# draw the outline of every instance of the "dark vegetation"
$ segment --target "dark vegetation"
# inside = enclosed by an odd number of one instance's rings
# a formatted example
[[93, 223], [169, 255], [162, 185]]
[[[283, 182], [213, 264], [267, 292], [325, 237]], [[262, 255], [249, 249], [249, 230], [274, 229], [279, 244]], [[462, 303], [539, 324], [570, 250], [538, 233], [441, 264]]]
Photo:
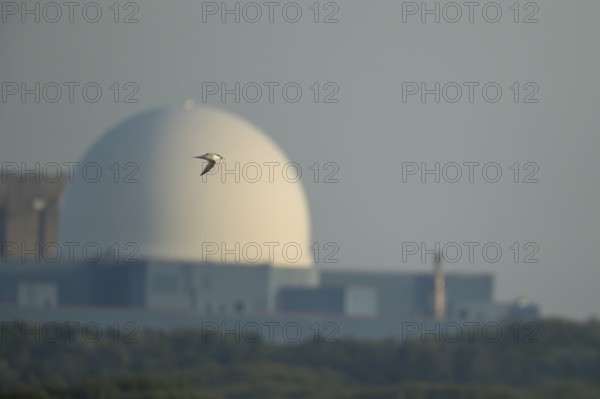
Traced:
[[135, 343], [115, 342], [109, 335], [94, 343], [63, 337], [55, 342], [12, 334], [3, 334], [0, 346], [0, 398], [108, 398], [112, 399], [157, 398], [245, 398], [350, 398], [443, 399], [600, 399], [600, 322], [579, 323], [549, 320], [536, 322], [538, 329], [532, 341], [505, 333], [498, 342], [487, 342], [475, 334], [475, 340], [462, 339], [458, 342], [435, 342], [435, 336], [423, 343], [419, 338], [403, 343], [394, 340], [374, 342], [343, 339], [335, 343], [272, 344], [240, 341], [222, 344], [218, 336], [204, 337], [198, 330], [179, 330], [166, 333], [151, 331], [140, 332]]

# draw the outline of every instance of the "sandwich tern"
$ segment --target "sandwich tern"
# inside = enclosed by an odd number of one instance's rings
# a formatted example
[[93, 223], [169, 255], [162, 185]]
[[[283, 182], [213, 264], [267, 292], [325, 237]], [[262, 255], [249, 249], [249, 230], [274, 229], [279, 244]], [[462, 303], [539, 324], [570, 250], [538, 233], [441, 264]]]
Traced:
[[205, 174], [211, 170], [214, 166], [220, 163], [225, 158], [220, 155], [216, 153], [206, 153], [206, 154], [199, 156], [193, 157], [195, 158], [202, 159], [208, 161], [208, 163], [200, 175], [201, 176]]

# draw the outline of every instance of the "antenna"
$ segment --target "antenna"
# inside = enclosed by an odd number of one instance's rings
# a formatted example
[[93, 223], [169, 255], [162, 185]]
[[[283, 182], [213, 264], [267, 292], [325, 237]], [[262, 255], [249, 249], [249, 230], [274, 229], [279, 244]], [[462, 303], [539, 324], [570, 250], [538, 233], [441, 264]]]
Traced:
[[435, 320], [445, 320], [445, 305], [446, 301], [445, 286], [445, 279], [442, 261], [443, 261], [441, 251], [439, 251], [435, 254], [434, 261], [434, 316]]

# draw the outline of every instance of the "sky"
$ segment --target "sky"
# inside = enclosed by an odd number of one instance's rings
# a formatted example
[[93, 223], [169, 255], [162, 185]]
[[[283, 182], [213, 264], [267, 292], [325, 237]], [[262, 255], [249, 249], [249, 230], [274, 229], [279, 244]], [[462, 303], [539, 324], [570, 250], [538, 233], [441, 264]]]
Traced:
[[[288, 2], [225, 2], [207, 2], [146, 0], [142, 2], [79, 2], [71, 10], [61, 2], [51, 4], [31, 2], [3, 2], [0, 18], [0, 138], [0, 163], [74, 162], [109, 129], [126, 118], [157, 106], [178, 106], [186, 99], [228, 110], [248, 120], [270, 135], [292, 160], [301, 166], [312, 217], [313, 242], [337, 244], [336, 263], [318, 262], [317, 267], [407, 271], [431, 271], [431, 255], [421, 259], [421, 254], [439, 244], [454, 261], [445, 263], [447, 272], [492, 272], [496, 278], [495, 297], [502, 302], [524, 296], [541, 305], [542, 315], [583, 319], [600, 314], [600, 269], [595, 251], [600, 237], [600, 174], [596, 162], [600, 141], [598, 121], [600, 4], [594, 1], [476, 2], [469, 7], [462, 2], [415, 2], [386, 1]], [[499, 247], [503, 253], [497, 261], [494, 252]]]

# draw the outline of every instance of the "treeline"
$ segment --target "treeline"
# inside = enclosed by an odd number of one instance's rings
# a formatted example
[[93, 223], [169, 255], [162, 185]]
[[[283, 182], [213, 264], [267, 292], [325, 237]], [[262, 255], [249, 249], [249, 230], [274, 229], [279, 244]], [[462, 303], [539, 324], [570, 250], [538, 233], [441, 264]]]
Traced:
[[[536, 322], [535, 339], [515, 339], [514, 334], [505, 334], [497, 340], [480, 339], [486, 335], [476, 333], [473, 340], [466, 334], [456, 341], [441, 340], [434, 335], [419, 337], [404, 343], [392, 340], [376, 342], [343, 339], [335, 343], [306, 341], [302, 343], [278, 345], [246, 340], [223, 343], [218, 335], [203, 335], [200, 331], [178, 330], [170, 332], [141, 331], [134, 342], [123, 342], [107, 334], [95, 343], [81, 338], [82, 334], [58, 339], [23, 339], [23, 335], [4, 328], [0, 348], [0, 398], [246, 398], [375, 398], [422, 399], [600, 399], [600, 322], [575, 323], [551, 320]], [[504, 330], [509, 331], [512, 324], [507, 324]]]

